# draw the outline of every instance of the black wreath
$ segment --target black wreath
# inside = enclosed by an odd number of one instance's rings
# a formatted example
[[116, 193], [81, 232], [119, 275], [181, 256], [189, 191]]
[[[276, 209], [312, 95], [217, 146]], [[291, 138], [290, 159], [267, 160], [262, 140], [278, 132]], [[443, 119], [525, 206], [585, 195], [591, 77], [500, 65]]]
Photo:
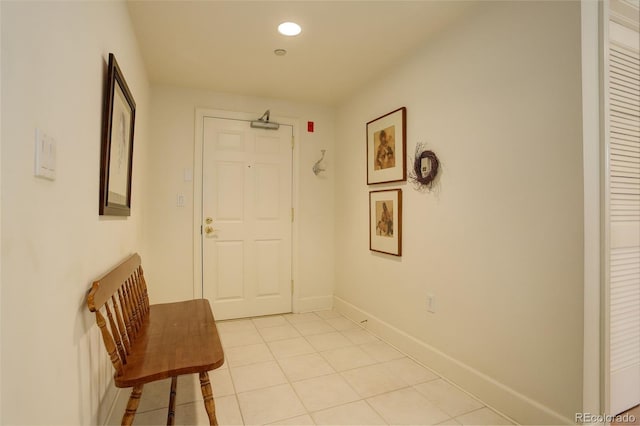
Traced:
[[[420, 155], [416, 155], [414, 161], [414, 167], [415, 181], [425, 186], [431, 187], [432, 183], [437, 175], [439, 167], [439, 161], [435, 153], [429, 150], [425, 150], [420, 153]], [[423, 158], [428, 158], [430, 162], [431, 166], [428, 176], [423, 176], [421, 168]]]

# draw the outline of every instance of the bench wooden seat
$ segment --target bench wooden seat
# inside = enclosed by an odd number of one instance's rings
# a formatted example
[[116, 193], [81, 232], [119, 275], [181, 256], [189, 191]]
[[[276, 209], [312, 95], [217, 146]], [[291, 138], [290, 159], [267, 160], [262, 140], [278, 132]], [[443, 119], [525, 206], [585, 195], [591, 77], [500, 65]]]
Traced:
[[212, 312], [208, 300], [202, 299], [163, 304], [149, 305], [147, 289], [139, 254], [134, 254], [100, 279], [94, 282], [87, 298], [88, 309], [96, 314], [96, 320], [101, 332], [105, 346], [115, 370], [114, 379], [116, 387], [133, 387], [122, 421], [123, 426], [132, 424], [139, 402], [144, 384], [172, 377], [167, 425], [173, 424], [175, 417], [176, 376], [187, 374], [199, 374], [204, 402], [211, 426], [217, 424], [212, 391], [207, 372], [221, 366], [224, 362], [224, 355]]

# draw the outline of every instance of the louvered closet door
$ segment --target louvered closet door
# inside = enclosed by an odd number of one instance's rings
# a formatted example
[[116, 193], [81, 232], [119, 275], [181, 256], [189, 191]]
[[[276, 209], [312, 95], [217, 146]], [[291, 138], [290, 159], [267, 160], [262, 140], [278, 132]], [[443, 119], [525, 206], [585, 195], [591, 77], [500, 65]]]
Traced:
[[611, 386], [610, 400], [612, 413], [620, 413], [640, 403], [640, 76], [640, 64], [638, 52], [638, 32], [611, 21], [610, 26], [610, 39], [608, 69], [609, 77], [609, 131], [608, 162], [609, 186], [608, 205], [610, 237], [609, 268], [610, 300], [610, 370]]

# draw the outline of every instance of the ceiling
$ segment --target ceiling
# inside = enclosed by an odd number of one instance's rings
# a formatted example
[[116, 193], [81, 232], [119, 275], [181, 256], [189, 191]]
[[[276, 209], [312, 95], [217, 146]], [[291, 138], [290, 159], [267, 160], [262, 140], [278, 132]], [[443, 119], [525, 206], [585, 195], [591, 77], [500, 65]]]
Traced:
[[[340, 103], [362, 87], [382, 77], [414, 50], [425, 44], [427, 39], [469, 10], [473, 2], [451, 1], [238, 1], [183, 1], [129, 1], [128, 6], [150, 79], [154, 83], [213, 90], [232, 93], [333, 105]], [[284, 21], [294, 21], [302, 26], [302, 33], [295, 37], [284, 37], [277, 32], [277, 25]], [[273, 53], [275, 49], [286, 49], [288, 53], [280, 57]]]

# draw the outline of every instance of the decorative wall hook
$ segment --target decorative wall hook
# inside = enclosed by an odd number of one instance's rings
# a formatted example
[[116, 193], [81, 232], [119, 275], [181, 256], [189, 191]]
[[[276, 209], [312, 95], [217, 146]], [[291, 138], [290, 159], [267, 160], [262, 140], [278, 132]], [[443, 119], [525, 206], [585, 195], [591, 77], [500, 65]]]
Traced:
[[314, 165], [312, 169], [314, 174], [317, 176], [322, 172], [326, 171], [323, 164], [322, 163], [324, 159], [326, 150], [322, 149], [324, 150], [321, 150], [322, 156]]

